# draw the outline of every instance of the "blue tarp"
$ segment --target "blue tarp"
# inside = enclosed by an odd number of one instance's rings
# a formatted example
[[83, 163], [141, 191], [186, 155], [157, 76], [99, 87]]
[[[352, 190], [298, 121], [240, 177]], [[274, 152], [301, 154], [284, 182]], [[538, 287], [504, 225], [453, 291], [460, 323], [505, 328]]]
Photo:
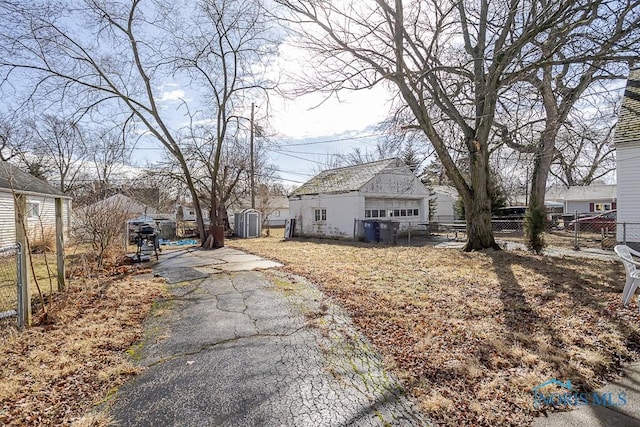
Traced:
[[173, 246], [195, 245], [199, 244], [199, 241], [195, 239], [183, 239], [176, 241], [172, 241], [168, 240], [160, 239], [160, 245]]

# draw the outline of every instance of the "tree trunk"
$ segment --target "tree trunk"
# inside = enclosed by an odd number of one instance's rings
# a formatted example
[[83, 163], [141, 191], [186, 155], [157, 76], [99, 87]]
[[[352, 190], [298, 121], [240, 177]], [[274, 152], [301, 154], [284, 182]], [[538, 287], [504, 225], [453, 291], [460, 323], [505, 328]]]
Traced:
[[549, 100], [546, 104], [547, 118], [545, 129], [541, 137], [539, 148], [536, 153], [533, 165], [531, 195], [528, 208], [531, 210], [536, 207], [545, 207], [546, 184], [553, 160], [555, 149], [555, 144], [561, 121], [559, 117], [558, 112], [551, 96], [548, 96]]
[[471, 187], [466, 191], [462, 192], [465, 209], [465, 214], [467, 229], [467, 242], [463, 250], [467, 252], [491, 248], [501, 250], [495, 241], [492, 228], [491, 217], [491, 204], [492, 198], [490, 182], [490, 171], [488, 159], [488, 152], [485, 144], [481, 144], [476, 138], [470, 138], [467, 143], [470, 153], [470, 173]]

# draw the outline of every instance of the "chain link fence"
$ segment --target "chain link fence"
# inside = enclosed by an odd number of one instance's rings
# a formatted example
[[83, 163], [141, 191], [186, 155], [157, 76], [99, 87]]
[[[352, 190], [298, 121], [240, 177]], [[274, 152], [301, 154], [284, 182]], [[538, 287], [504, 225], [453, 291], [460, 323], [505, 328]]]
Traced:
[[21, 303], [21, 285], [22, 281], [19, 276], [20, 266], [20, 246], [16, 244], [11, 246], [0, 247], [0, 325], [3, 326], [16, 322], [20, 323]]
[[[616, 244], [621, 243], [640, 249], [640, 222], [636, 223], [618, 222], [606, 219], [595, 220], [585, 216], [581, 217], [572, 214], [548, 223], [545, 239], [549, 246], [566, 249], [599, 249], [612, 250]], [[399, 222], [389, 225], [390, 221], [354, 220], [354, 240], [374, 243], [408, 245], [421, 245], [432, 244], [444, 241], [466, 241], [466, 221], [454, 220], [442, 222], [419, 223]], [[492, 220], [492, 229], [496, 240], [509, 242], [524, 243], [524, 222], [520, 219]]]

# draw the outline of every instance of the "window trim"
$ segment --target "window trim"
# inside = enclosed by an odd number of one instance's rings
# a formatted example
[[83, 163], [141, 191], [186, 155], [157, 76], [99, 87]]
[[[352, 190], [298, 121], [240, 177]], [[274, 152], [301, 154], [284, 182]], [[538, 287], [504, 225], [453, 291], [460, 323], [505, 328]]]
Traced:
[[[27, 201], [26, 212], [26, 218], [29, 219], [35, 219], [39, 218], [42, 214], [41, 209], [41, 202], [39, 201]], [[32, 207], [36, 207], [37, 208], [37, 212], [34, 216]]]
[[319, 222], [326, 221], [327, 216], [326, 209], [327, 208], [314, 208], [314, 222]]

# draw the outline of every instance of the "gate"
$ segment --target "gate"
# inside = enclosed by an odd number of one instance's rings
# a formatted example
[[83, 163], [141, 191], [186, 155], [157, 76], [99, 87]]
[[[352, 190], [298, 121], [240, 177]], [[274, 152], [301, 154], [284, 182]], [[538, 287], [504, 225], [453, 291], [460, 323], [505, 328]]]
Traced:
[[20, 265], [21, 259], [21, 248], [19, 244], [8, 246], [0, 247], [0, 325], [4, 326], [14, 322], [21, 326], [23, 316], [22, 285], [23, 281], [20, 275], [22, 270]]

